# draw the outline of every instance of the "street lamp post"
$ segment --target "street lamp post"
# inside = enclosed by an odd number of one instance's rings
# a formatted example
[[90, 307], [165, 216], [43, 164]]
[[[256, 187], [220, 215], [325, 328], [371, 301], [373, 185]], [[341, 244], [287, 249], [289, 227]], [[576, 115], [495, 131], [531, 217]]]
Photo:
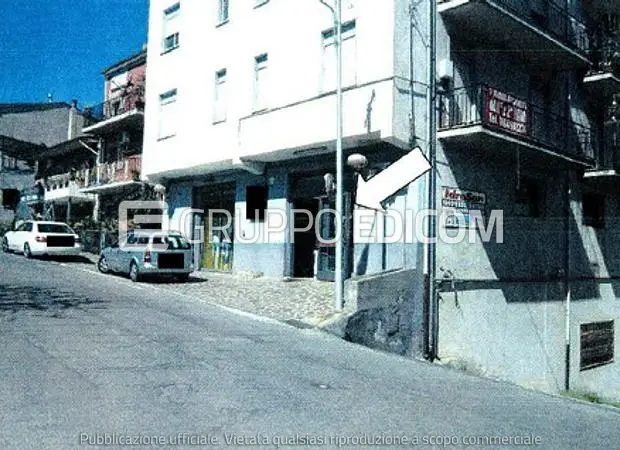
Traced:
[[325, 0], [320, 0], [322, 4], [328, 7], [332, 12], [334, 24], [336, 56], [336, 119], [337, 123], [336, 144], [336, 220], [338, 220], [339, 225], [336, 229], [339, 234], [336, 244], [335, 261], [335, 285], [334, 310], [342, 310], [344, 305], [344, 258], [345, 232], [343, 191], [344, 163], [342, 144], [343, 128], [342, 112], [343, 108], [342, 89], [342, 31], [341, 33], [342, 0], [334, 0], [334, 5], [333, 7], [326, 3]]

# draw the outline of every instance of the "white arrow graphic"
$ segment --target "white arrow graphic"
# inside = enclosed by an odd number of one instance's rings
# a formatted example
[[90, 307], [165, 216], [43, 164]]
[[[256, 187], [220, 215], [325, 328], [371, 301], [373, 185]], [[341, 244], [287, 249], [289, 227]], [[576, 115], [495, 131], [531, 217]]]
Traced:
[[360, 206], [385, 212], [381, 203], [386, 199], [430, 170], [431, 166], [419, 147], [417, 147], [382, 171], [366, 181], [358, 174], [357, 187], [356, 204]]

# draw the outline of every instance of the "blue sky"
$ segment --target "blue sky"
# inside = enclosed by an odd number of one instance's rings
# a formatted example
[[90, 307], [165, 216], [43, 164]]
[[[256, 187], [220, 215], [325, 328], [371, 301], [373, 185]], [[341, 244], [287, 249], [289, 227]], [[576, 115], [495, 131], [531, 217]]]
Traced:
[[69, 101], [73, 98], [78, 99], [79, 106], [103, 102], [104, 81], [100, 71], [125, 57], [139, 52], [147, 37], [148, 0], [0, 0], [0, 99], [0, 103], [13, 102], [45, 102], [49, 92], [53, 94], [54, 101]]

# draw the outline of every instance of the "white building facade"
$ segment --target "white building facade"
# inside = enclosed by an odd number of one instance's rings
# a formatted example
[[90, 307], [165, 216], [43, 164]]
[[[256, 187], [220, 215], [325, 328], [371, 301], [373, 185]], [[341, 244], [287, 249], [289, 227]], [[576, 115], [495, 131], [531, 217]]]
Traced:
[[[616, 291], [620, 267], [614, 230], [620, 213], [620, 198], [616, 186], [620, 101], [620, 68], [613, 49], [620, 55], [620, 12], [615, 1], [574, 2], [437, 0], [437, 189], [435, 193], [439, 213], [457, 211], [464, 215], [438, 223], [438, 235], [451, 235], [471, 226], [472, 212], [481, 214], [488, 227], [493, 210], [503, 213], [503, 241], [441, 242], [436, 245], [438, 298], [428, 298], [417, 274], [410, 279], [412, 310], [405, 314], [395, 289], [376, 289], [377, 304], [364, 312], [374, 326], [374, 339], [391, 326], [396, 336], [408, 329], [407, 350], [551, 392], [572, 389], [620, 399], [620, 372], [614, 358], [619, 310]], [[307, 209], [315, 217], [335, 204], [325, 187], [325, 175], [335, 172], [336, 103], [334, 83], [333, 17], [320, 0], [207, 1], [151, 0], [143, 175], [166, 186], [172, 224], [183, 208], [229, 211], [233, 224], [220, 214], [199, 224], [209, 242], [200, 249], [203, 268], [260, 272], [269, 275], [332, 278], [334, 263], [333, 247], [319, 243], [313, 233], [289, 233], [291, 225], [304, 226], [300, 218], [257, 242], [244, 242], [269, 226], [269, 220], [253, 211]], [[344, 154], [363, 153], [373, 169], [381, 170], [418, 146], [427, 150], [429, 10], [427, 2], [354, 0], [343, 2]], [[389, 274], [394, 268], [421, 272], [421, 245], [406, 232], [402, 239], [378, 244], [361, 243], [346, 233], [347, 275]], [[403, 213], [403, 229], [419, 227], [411, 218], [426, 205], [427, 176], [389, 197], [386, 207]], [[345, 169], [346, 210], [351, 213], [355, 199], [355, 173]], [[319, 234], [331, 234], [334, 223], [319, 220]], [[207, 228], [224, 222], [230, 226], [230, 234]], [[384, 221], [382, 235], [390, 235], [391, 225]], [[615, 104], [615, 114], [606, 113]]]
[[[216, 269], [260, 272], [275, 276], [332, 277], [334, 248], [317, 244], [314, 230], [293, 236], [286, 230], [251, 240], [268, 226], [260, 217], [254, 221], [245, 214], [255, 206], [283, 210], [287, 215], [292, 208], [308, 209], [315, 218], [321, 209], [335, 208], [333, 198], [326, 194], [324, 176], [335, 171], [336, 104], [336, 63], [333, 13], [318, 0], [284, 1], [183, 2], [151, 1], [144, 157], [144, 174], [150, 180], [168, 185], [168, 200], [173, 208], [191, 206], [205, 210], [226, 208], [234, 218], [229, 237], [215, 236], [226, 249], [205, 248], [204, 265]], [[408, 67], [399, 67], [394, 57], [403, 44], [394, 38], [399, 21], [407, 23], [408, 8], [396, 7], [399, 2], [344, 1], [343, 12], [344, 153], [365, 153], [374, 164], [388, 163], [411, 149], [413, 142], [410, 124], [412, 110], [410, 74]], [[402, 265], [405, 248], [401, 245], [389, 255]], [[348, 245], [348, 272], [355, 272], [353, 246]], [[418, 109], [424, 111], [424, 86], [418, 85]], [[349, 212], [353, 171], [346, 172]], [[421, 66], [419, 77], [425, 76]]]

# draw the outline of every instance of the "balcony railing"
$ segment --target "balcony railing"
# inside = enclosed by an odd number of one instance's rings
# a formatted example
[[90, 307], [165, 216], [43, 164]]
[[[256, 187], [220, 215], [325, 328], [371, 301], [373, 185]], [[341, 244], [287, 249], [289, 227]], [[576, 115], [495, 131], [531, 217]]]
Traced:
[[41, 180], [45, 188], [46, 192], [50, 192], [71, 187], [72, 186], [76, 186], [80, 188], [88, 187], [89, 180], [95, 169], [89, 168], [58, 174], [50, 175]]
[[104, 102], [94, 106], [86, 108], [85, 112], [88, 118], [94, 123], [112, 118], [133, 110], [143, 111], [144, 107], [144, 86], [136, 86], [122, 95], [112, 98]]
[[[541, 30], [551, 35], [560, 41], [581, 52], [587, 53], [590, 47], [590, 33], [586, 25], [571, 14], [566, 8], [555, 2], [550, 0], [491, 0], [490, 3], [494, 4], [508, 11], [517, 17], [535, 26]], [[438, 0], [438, 3], [446, 3], [453, 0]], [[518, 36], [513, 38], [518, 40]]]
[[620, 171], [620, 122], [607, 122], [604, 126], [603, 132], [602, 151], [597, 155], [596, 166], [597, 170], [612, 170]]
[[589, 75], [604, 73], [611, 73], [619, 77], [620, 77], [620, 36], [613, 37], [609, 36], [598, 39], [591, 54], [592, 66]]
[[102, 185], [120, 182], [133, 181], [137, 181], [140, 179], [141, 165], [141, 155], [132, 155], [117, 161], [101, 163], [90, 175], [90, 185]]
[[479, 126], [509, 136], [530, 144], [547, 148], [559, 154], [592, 161], [596, 155], [596, 141], [593, 131], [588, 127], [578, 124], [567, 118], [486, 85], [460, 88], [440, 95], [439, 131]]

